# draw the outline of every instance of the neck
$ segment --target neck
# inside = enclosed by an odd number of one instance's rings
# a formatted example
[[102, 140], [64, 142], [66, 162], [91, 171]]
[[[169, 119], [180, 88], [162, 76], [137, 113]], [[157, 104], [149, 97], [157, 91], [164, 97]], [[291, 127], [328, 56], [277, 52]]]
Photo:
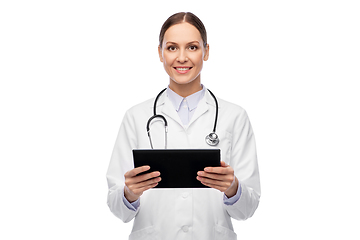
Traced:
[[169, 88], [176, 93], [184, 98], [193, 94], [201, 90], [202, 90], [201, 81], [200, 83], [200, 78], [197, 79], [187, 84], [179, 84], [174, 81], [171, 78], [170, 81]]

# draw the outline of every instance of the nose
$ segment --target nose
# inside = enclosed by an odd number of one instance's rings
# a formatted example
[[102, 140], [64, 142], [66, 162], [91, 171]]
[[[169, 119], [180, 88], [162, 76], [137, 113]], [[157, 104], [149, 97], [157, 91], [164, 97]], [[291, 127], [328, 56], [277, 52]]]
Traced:
[[187, 61], [188, 61], [188, 59], [186, 55], [186, 51], [185, 50], [181, 50], [180, 49], [179, 54], [176, 60], [181, 63], [183, 63]]

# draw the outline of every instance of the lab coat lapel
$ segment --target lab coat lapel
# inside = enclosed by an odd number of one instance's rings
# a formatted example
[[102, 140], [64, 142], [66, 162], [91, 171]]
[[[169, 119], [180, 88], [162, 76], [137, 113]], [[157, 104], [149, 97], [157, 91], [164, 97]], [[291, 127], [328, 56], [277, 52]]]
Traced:
[[182, 125], [181, 120], [172, 103], [166, 94], [167, 93], [165, 93], [161, 100], [163, 101], [160, 104], [162, 103], [163, 105], [161, 112], [165, 115], [166, 115], [171, 118], [175, 121]]
[[200, 117], [209, 110], [209, 103], [211, 96], [210, 96], [208, 91], [205, 88], [205, 95], [200, 101], [198, 104], [197, 109], [196, 107], [195, 112], [190, 121], [189, 126]]

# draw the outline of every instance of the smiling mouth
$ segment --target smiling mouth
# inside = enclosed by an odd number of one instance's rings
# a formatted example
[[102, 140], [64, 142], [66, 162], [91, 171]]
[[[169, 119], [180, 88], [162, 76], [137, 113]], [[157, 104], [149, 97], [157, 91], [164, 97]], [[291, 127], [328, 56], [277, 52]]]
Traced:
[[175, 70], [179, 72], [186, 72], [192, 69], [192, 67], [174, 67]]

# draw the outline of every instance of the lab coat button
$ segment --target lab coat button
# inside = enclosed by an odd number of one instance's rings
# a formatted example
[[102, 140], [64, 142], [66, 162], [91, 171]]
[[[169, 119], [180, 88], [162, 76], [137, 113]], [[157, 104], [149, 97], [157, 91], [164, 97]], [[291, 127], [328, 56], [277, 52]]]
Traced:
[[189, 231], [189, 227], [187, 226], [183, 226], [182, 229], [184, 232], [188, 232]]
[[184, 192], [182, 195], [183, 198], [187, 198], [189, 195], [189, 193], [188, 192]]

